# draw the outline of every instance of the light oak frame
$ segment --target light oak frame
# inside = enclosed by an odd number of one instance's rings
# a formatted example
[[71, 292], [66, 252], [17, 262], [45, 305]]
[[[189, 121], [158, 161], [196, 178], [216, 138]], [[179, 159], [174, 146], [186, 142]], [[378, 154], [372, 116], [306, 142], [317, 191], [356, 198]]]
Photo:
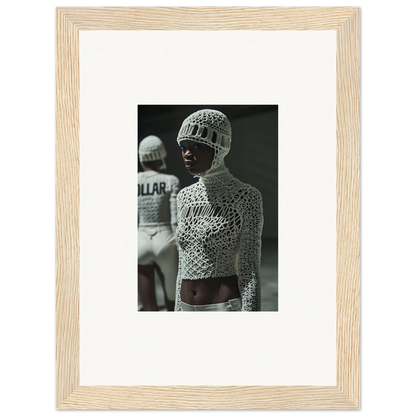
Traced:
[[[58, 409], [358, 409], [360, 398], [360, 352], [359, 347], [360, 325], [360, 113], [360, 58], [359, 9], [351, 7], [326, 8], [322, 7], [289, 8], [281, 7], [247, 8], [242, 7], [220, 8], [184, 8], [180, 7], [116, 8], [57, 8], [56, 55], [56, 329], [56, 405]], [[337, 386], [86, 386], [80, 386], [79, 351], [79, 284], [80, 262], [79, 226], [79, 30], [184, 30], [190, 30], [335, 30], [337, 34], [337, 225]]]

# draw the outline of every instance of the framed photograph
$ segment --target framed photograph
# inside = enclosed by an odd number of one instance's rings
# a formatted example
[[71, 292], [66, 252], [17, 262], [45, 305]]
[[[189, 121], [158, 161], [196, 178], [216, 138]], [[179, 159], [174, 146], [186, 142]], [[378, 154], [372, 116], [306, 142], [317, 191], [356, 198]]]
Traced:
[[[174, 244], [165, 243], [165, 234], [158, 227], [166, 229], [167, 241], [171, 240], [169, 217], [178, 219], [179, 241], [184, 237], [187, 245], [186, 253], [190, 253], [190, 268], [195, 271], [203, 261], [208, 272], [212, 269], [211, 256], [215, 259], [215, 270], [218, 270], [217, 252], [223, 257], [228, 248], [235, 249], [230, 240], [239, 236], [237, 232], [230, 239], [228, 227], [221, 229], [226, 224], [235, 224], [234, 211], [220, 215], [218, 206], [216, 215], [196, 215], [194, 219], [184, 221], [177, 217], [176, 190], [171, 194], [169, 182], [173, 179], [181, 189], [194, 185], [200, 177], [197, 173], [189, 172], [182, 157], [177, 137], [183, 121], [192, 114], [211, 114], [207, 108], [226, 115], [231, 127], [231, 146], [222, 163], [206, 176], [207, 180], [222, 177], [221, 182], [234, 181], [236, 177], [240, 182], [233, 183], [232, 188], [237, 184], [248, 183], [261, 193], [263, 223], [261, 239], [259, 272], [254, 273], [260, 276], [260, 304], [256, 307], [248, 305], [248, 300], [257, 298], [254, 294], [245, 296], [243, 310], [278, 311], [278, 129], [278, 105], [208, 105], [138, 105], [138, 147], [143, 159], [150, 159], [153, 154], [146, 146], [154, 141], [161, 140], [167, 155], [164, 159], [164, 167], [157, 176], [154, 169], [145, 170], [146, 161], [138, 161], [138, 202], [139, 212], [138, 265], [145, 264], [151, 261], [162, 265], [155, 270], [144, 268], [148, 276], [139, 274], [138, 292], [138, 311], [170, 311], [174, 310], [173, 302], [176, 297], [177, 260], [178, 253]], [[210, 246], [213, 250], [199, 249], [199, 237], [192, 241], [189, 236], [190, 230], [196, 237], [199, 221], [203, 224], [204, 238], [211, 221], [213, 230]], [[228, 189], [218, 197], [228, 206], [232, 201]], [[207, 184], [211, 196], [210, 207], [203, 207], [207, 214], [211, 211], [214, 187]], [[210, 140], [207, 126], [206, 139], [198, 135], [187, 137], [199, 140]], [[225, 279], [225, 288], [232, 289], [234, 279]], [[199, 194], [194, 208], [202, 207], [202, 198]], [[186, 229], [185, 221], [193, 223], [191, 229]], [[154, 226], [155, 220], [169, 223]], [[193, 158], [192, 149], [185, 158]], [[199, 183], [206, 183], [205, 178]], [[208, 289], [213, 292], [211, 284]], [[215, 185], [216, 192], [220, 189]]]
[[[359, 8], [349, 7], [183, 8], [179, 7], [113, 8], [57, 8], [56, 125], [56, 237], [57, 245], [56, 317], [57, 409], [358, 409], [360, 404], [359, 362], [360, 306], [360, 63]], [[166, 189], [138, 187], [137, 176], [141, 163], [137, 155], [140, 142], [151, 134], [160, 137], [167, 148], [166, 172], [179, 177], [183, 190], [197, 181], [184, 165], [177, 139], [183, 119], [204, 108], [219, 111], [227, 116], [232, 128], [231, 148], [224, 161], [232, 174], [255, 187], [262, 194], [264, 221], [262, 238], [261, 291], [261, 313], [220, 314], [142, 313], [138, 293], [137, 196]], [[201, 128], [198, 134], [212, 136]]]

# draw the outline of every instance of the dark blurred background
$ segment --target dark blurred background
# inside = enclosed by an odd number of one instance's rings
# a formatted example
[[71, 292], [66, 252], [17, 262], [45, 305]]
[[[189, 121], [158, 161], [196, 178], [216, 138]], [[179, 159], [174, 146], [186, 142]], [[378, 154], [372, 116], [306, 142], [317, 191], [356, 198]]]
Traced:
[[183, 120], [195, 111], [206, 108], [211, 108], [223, 112], [228, 118], [231, 124], [232, 132], [231, 150], [225, 159], [225, 163], [231, 173], [243, 182], [251, 184], [261, 192], [263, 198], [264, 222], [262, 245], [261, 279], [262, 285], [262, 310], [278, 311], [278, 278], [277, 274], [278, 254], [278, 105], [138, 105], [138, 143], [148, 135], [156, 135], [164, 142], [167, 152], [166, 164], [167, 168], [166, 173], [175, 175], [180, 179], [181, 187], [186, 187], [197, 181], [185, 168], [179, 147], [176, 141], [177, 135]]

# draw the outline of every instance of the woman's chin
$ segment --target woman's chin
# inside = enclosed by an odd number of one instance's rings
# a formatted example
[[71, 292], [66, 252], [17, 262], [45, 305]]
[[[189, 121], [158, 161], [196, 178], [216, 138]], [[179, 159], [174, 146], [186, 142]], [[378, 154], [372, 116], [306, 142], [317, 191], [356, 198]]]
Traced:
[[191, 165], [193, 166], [186, 166], [187, 169], [189, 173], [193, 175], [199, 173], [199, 170], [194, 166], [196, 165]]

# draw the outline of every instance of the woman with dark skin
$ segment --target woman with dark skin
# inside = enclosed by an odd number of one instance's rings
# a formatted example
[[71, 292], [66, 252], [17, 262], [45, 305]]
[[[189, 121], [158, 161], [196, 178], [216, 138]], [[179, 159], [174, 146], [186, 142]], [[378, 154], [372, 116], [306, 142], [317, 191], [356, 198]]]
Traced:
[[231, 127], [226, 116], [219, 111], [206, 109], [198, 111], [183, 121], [177, 140], [182, 152], [183, 161], [188, 172], [199, 179], [197, 183], [181, 190], [178, 195], [178, 226], [176, 235], [179, 252], [179, 264], [175, 307], [175, 311], [260, 311], [260, 285], [259, 274], [261, 243], [261, 234], [263, 221], [261, 195], [255, 188], [238, 180], [230, 174], [223, 161], [230, 148], [231, 136]]
[[[227, 302], [228, 300], [240, 297], [237, 275], [223, 277], [192, 280], [182, 279], [181, 294], [181, 299], [185, 302], [194, 305], [199, 305], [220, 303]], [[184, 140], [180, 142], [180, 147], [182, 151], [182, 157], [189, 173], [193, 175], [200, 174], [208, 170], [211, 166], [215, 151], [213, 148], [205, 144], [196, 142], [189, 140]]]

